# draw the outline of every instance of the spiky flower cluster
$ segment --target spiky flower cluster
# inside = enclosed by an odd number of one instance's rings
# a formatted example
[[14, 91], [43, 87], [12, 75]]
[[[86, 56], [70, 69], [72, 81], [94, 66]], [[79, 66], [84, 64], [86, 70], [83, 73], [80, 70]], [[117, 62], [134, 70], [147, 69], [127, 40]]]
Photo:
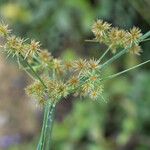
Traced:
[[[18, 62], [21, 67], [34, 79], [34, 83], [28, 86], [26, 89], [27, 94], [33, 97], [38, 100], [39, 104], [43, 105], [50, 100], [55, 103], [66, 97], [71, 94], [90, 97], [92, 99], [97, 99], [102, 96], [103, 88], [103, 80], [102, 69], [107, 62], [103, 64], [100, 64], [102, 57], [98, 60], [93, 59], [85, 60], [87, 59], [82, 59], [71, 61], [66, 61], [59, 59], [53, 57], [49, 51], [41, 48], [40, 42], [34, 40], [28, 41], [16, 36], [11, 34], [9, 29], [7, 25], [0, 24], [0, 35], [5, 41], [2, 46], [5, 52], [10, 56], [17, 57]], [[114, 53], [120, 47], [126, 48], [130, 46], [128, 49], [133, 53], [138, 55], [141, 50], [139, 45], [139, 40], [142, 35], [139, 28], [134, 28], [129, 31], [124, 31], [126, 30], [116, 28], [112, 28], [109, 23], [99, 20], [94, 23], [92, 30], [94, 34], [97, 41], [104, 43], [110, 47]], [[119, 58], [117, 56], [112, 59]]]
[[96, 41], [106, 44], [108, 46], [109, 46], [113, 53], [114, 53], [120, 48], [128, 48], [130, 45], [130, 49], [129, 51], [134, 54], [139, 55], [140, 55], [141, 49], [141, 48], [138, 43], [139, 43], [140, 37], [141, 39], [142, 34], [140, 29], [136, 27], [134, 27], [128, 31], [123, 29], [119, 29], [118, 27], [111, 27], [111, 24], [110, 24], [106, 22], [101, 21], [103, 20], [98, 20], [93, 24], [92, 31], [94, 33]]
[[8, 25], [6, 25], [3, 23], [1, 23], [0, 26], [0, 36], [4, 36], [8, 35], [11, 31], [12, 30], [8, 29]]
[[[65, 61], [54, 58], [53, 59], [51, 55], [48, 56], [50, 56], [48, 60], [49, 60], [46, 64], [47, 67], [43, 68], [42, 72], [44, 72], [44, 75], [47, 74], [46, 75], [46, 77], [41, 75], [41, 78], [44, 83], [46, 87], [46, 89], [42, 83], [36, 80], [34, 83], [26, 88], [27, 94], [30, 95], [36, 99], [38, 99], [41, 105], [41, 101], [44, 105], [45, 100], [49, 98], [52, 101], [58, 101], [62, 98], [64, 98], [71, 94], [82, 96], [88, 96], [93, 99], [96, 99], [101, 96], [102, 91], [103, 89], [103, 85], [102, 85], [100, 76], [97, 73], [98, 69], [100, 69], [100, 65], [96, 61], [92, 59], [88, 61], [86, 60], [81, 59], [78, 61], [67, 62], [67, 66]], [[39, 59], [41, 66], [36, 70], [39, 74], [40, 73], [43, 66], [43, 61], [40, 56]]]
[[[99, 61], [92, 59], [88, 60], [82, 59], [71, 61], [64, 61], [53, 57], [48, 50], [42, 50], [39, 42], [34, 40], [28, 41], [14, 35], [10, 34], [10, 30], [9, 30], [7, 25], [1, 25], [1, 35], [5, 40], [3, 47], [4, 51], [6, 51], [8, 55], [16, 56], [19, 62], [22, 66], [35, 80], [33, 84], [29, 85], [26, 89], [27, 94], [37, 99], [40, 104], [45, 104], [46, 100], [49, 99], [56, 102], [72, 93], [73, 95], [88, 96], [92, 98], [92, 99], [96, 99], [101, 96], [103, 86], [100, 82], [101, 78], [98, 74], [100, 67]], [[32, 67], [32, 71], [31, 68], [29, 68]]]

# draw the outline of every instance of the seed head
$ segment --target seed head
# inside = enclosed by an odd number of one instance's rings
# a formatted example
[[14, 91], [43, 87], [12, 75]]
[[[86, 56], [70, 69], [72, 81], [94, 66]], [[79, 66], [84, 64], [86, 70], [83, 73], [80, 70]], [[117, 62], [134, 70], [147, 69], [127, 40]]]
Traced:
[[55, 69], [57, 70], [61, 68], [61, 60], [57, 59], [53, 59], [54, 70]]
[[100, 86], [99, 86], [92, 91], [91, 91], [89, 95], [91, 99], [95, 100], [96, 99], [102, 94], [103, 90], [103, 88], [101, 84]]
[[96, 99], [98, 98], [98, 92], [97, 91], [94, 91], [90, 92], [90, 98], [95, 100]]
[[34, 83], [30, 85], [25, 89], [27, 94], [28, 95], [35, 98], [36, 99], [37, 99], [40, 105], [44, 105], [45, 101], [46, 94], [45, 89], [45, 87], [40, 83], [42, 82], [36, 81]]
[[65, 61], [64, 63], [65, 69], [70, 71], [73, 67], [73, 65], [71, 61]]
[[118, 44], [120, 45], [124, 44], [125, 40], [126, 42], [127, 32], [124, 30], [122, 29], [118, 31], [116, 39], [118, 40]]
[[8, 25], [3, 24], [5, 23], [0, 23], [0, 36], [4, 36], [8, 35], [11, 31], [8, 27]]
[[129, 44], [136, 43], [142, 35], [141, 30], [139, 28], [135, 27], [133, 27], [128, 34], [128, 42]]
[[48, 64], [53, 58], [51, 54], [52, 53], [50, 53], [46, 50], [42, 50], [41, 52], [40, 50], [39, 56], [41, 60], [44, 64]]
[[73, 69], [74, 67], [75, 71], [82, 73], [82, 71], [85, 71], [87, 69], [88, 65], [87, 61], [82, 59], [80, 59], [74, 62], [74, 64]]
[[87, 95], [88, 95], [93, 88], [93, 84], [91, 84], [88, 82], [86, 83], [84, 83], [81, 88], [83, 89], [81, 91], [83, 92], [81, 94], [86, 96]]
[[56, 90], [56, 94], [58, 94], [62, 99], [62, 97], [66, 97], [68, 94], [68, 90], [67, 85], [62, 82], [59, 82], [57, 85]]
[[91, 58], [88, 62], [88, 65], [91, 70], [95, 70], [99, 68], [100, 68], [99, 61], [92, 59]]
[[90, 77], [90, 80], [95, 82], [98, 78], [98, 76], [94, 75]]
[[53, 67], [59, 75], [63, 75], [64, 73], [62, 62], [60, 59], [55, 59], [57, 58], [53, 59]]
[[25, 58], [29, 56], [31, 57], [38, 53], [40, 50], [40, 45], [41, 47], [40, 42], [33, 40], [31, 40], [31, 41], [27, 48], [27, 52]]
[[112, 52], [115, 53], [117, 49], [117, 48], [122, 47], [126, 47], [127, 46], [126, 42], [127, 40], [127, 36], [128, 32], [124, 31], [126, 30], [116, 28], [112, 28], [110, 31], [108, 37], [109, 35], [109, 41], [111, 41], [107, 44], [110, 45]]
[[142, 51], [141, 47], [138, 45], [134, 45], [128, 50], [132, 53], [137, 55], [141, 55], [140, 54]]
[[107, 30], [108, 31], [110, 28], [111, 24], [110, 24], [106, 22], [101, 21], [103, 20], [98, 20], [93, 24], [92, 31], [96, 37], [99, 36], [103, 36]]
[[78, 77], [74, 76], [68, 81], [69, 83], [69, 85], [74, 86], [78, 85], [79, 81]]
[[16, 55], [23, 54], [24, 52], [24, 45], [23, 44], [24, 40], [18, 37], [14, 36], [9, 36], [7, 39], [6, 48], [8, 51], [6, 52]]

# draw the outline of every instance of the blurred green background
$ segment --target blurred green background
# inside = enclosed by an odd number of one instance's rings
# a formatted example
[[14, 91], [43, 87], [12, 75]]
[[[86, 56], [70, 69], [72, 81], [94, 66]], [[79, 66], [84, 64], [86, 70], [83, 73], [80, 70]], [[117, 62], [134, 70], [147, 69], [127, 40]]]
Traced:
[[[150, 150], [150, 65], [148, 64], [126, 74], [107, 82], [104, 88], [105, 103], [103, 100], [96, 101], [92, 101], [88, 99], [76, 99], [72, 96], [64, 100], [57, 108], [56, 118], [53, 130], [53, 135], [52, 150]], [[24, 0], [0, 0], [0, 18], [9, 24], [13, 29], [15, 34], [25, 38], [27, 37], [41, 41], [43, 47], [48, 49], [54, 56], [66, 59], [73, 59], [81, 57], [91, 57], [98, 58], [102, 53], [106, 47], [98, 44], [85, 42], [86, 39], [92, 39], [91, 27], [94, 21], [99, 18], [108, 21], [114, 25], [127, 29], [135, 25], [141, 28], [142, 32], [147, 32], [150, 28], [150, 0]], [[30, 100], [24, 93], [24, 89], [31, 81], [26, 74], [17, 68], [14, 62], [11, 59], [7, 64], [5, 60], [1, 55], [0, 60], [0, 150], [31, 150], [36, 149], [36, 145], [39, 137], [42, 120], [42, 109], [38, 107], [34, 100]], [[141, 56], [126, 55], [116, 62], [106, 70], [106, 73], [112, 74], [116, 72], [130, 67], [150, 58], [150, 42], [142, 43], [143, 52]]]

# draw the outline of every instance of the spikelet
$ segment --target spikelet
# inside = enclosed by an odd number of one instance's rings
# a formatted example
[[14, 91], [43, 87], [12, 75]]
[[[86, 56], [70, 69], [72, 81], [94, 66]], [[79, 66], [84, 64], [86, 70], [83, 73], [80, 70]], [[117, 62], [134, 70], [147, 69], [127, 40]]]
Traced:
[[51, 54], [51, 53], [46, 50], [42, 50], [41, 52], [40, 50], [39, 57], [39, 58], [42, 63], [42, 64], [47, 66], [52, 60], [53, 58]]
[[71, 71], [73, 68], [73, 63], [70, 61], [65, 61], [64, 64], [65, 69], [69, 71]]
[[139, 54], [143, 51], [142, 50], [140, 46], [135, 44], [136, 45], [133, 45], [129, 50], [132, 54], [141, 55]]
[[92, 91], [90, 91], [89, 96], [91, 99], [95, 100], [99, 98], [102, 94], [103, 90], [103, 86], [101, 85], [97, 86], [96, 85]]
[[45, 100], [46, 96], [45, 87], [40, 83], [42, 82], [36, 81], [34, 83], [28, 86], [25, 90], [27, 94], [28, 95], [38, 100], [38, 101], [40, 105], [44, 105], [45, 104]]
[[137, 43], [140, 38], [142, 35], [141, 30], [139, 28], [135, 27], [134, 27], [131, 29], [130, 30], [128, 34], [128, 38], [127, 36], [128, 40], [129, 45], [130, 44], [135, 43]]
[[99, 61], [98, 60], [90, 59], [88, 62], [88, 68], [92, 70], [95, 70], [100, 68]]
[[88, 65], [87, 61], [84, 59], [78, 59], [80, 60], [76, 60], [73, 65], [74, 70], [77, 72], [81, 73], [85, 71], [87, 69]]
[[109, 44], [111, 48], [113, 53], [115, 53], [118, 47], [122, 47], [126, 44], [125, 43], [127, 36], [127, 32], [124, 30], [120, 29], [120, 30], [117, 28], [112, 28], [109, 33], [108, 35], [110, 43], [109, 41], [108, 45]]
[[58, 75], [62, 76], [64, 73], [63, 65], [62, 64], [62, 60], [58, 59], [54, 58], [56, 59], [53, 59], [53, 67]]
[[72, 76], [74, 77], [70, 77], [72, 78], [68, 80], [69, 85], [72, 86], [77, 86], [79, 83], [79, 78], [75, 76]]
[[11, 54], [14, 56], [17, 55], [18, 56], [20, 54], [24, 55], [22, 54], [24, 54], [24, 50], [25, 48], [23, 44], [25, 40], [15, 36], [9, 36], [7, 39], [7, 43], [5, 44], [5, 48], [7, 51], [8, 55]]
[[28, 57], [32, 57], [36, 55], [40, 50], [40, 47], [41, 45], [39, 41], [31, 40], [30, 44], [28, 44], [27, 51], [25, 57], [25, 58]]
[[0, 25], [0, 36], [6, 36], [11, 33], [11, 30], [7, 27], [9, 26], [1, 22]]
[[108, 23], [101, 20], [97, 20], [93, 25], [92, 27], [92, 31], [96, 37], [98, 35], [103, 36], [107, 30], [108, 31], [110, 28], [111, 24]]

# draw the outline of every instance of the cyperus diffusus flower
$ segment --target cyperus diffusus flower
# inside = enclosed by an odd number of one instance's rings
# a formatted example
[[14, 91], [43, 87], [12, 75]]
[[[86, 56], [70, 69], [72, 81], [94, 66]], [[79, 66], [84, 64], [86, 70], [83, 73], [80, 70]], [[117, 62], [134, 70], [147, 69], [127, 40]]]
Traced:
[[[95, 36], [95, 40], [101, 43], [101, 42], [108, 46], [108, 50], [98, 60], [94, 59], [82, 59], [71, 61], [66, 61], [59, 59], [55, 58], [46, 50], [42, 50], [40, 42], [34, 40], [28, 41], [10, 34], [10, 30], [9, 30], [7, 25], [0, 24], [0, 34], [4, 39], [5, 42], [3, 46], [4, 50], [8, 53], [8, 55], [16, 56], [22, 66], [27, 73], [36, 80], [29, 86], [28, 86], [26, 90], [28, 95], [30, 95], [36, 99], [37, 99], [40, 104], [45, 105], [46, 99], [50, 99], [52, 101], [56, 103], [61, 99], [73, 93], [77, 95], [83, 96], [87, 96], [93, 99], [97, 99], [102, 96], [103, 88], [104, 84], [102, 79], [105, 78], [103, 74], [103, 70], [104, 66], [110, 62], [114, 59], [114, 60], [120, 56], [124, 53], [129, 51], [134, 54], [139, 55], [141, 51], [141, 47], [139, 45], [140, 38], [142, 37], [141, 30], [138, 28], [134, 27], [128, 31], [114, 27], [111, 27], [111, 24], [108, 23], [101, 20], [97, 20], [93, 25], [92, 30]], [[118, 52], [119, 54], [102, 64], [101, 63], [102, 58], [109, 52], [109, 48], [113, 53]], [[125, 49], [120, 55], [119, 50], [121, 48]]]
[[[116, 53], [119, 48], [126, 48], [132, 44], [137, 46], [142, 35], [140, 28], [134, 27], [128, 31], [126, 30], [120, 29], [116, 27], [111, 27], [111, 25], [109, 23], [101, 21], [102, 20], [97, 20], [94, 24], [92, 30], [94, 34], [95, 38], [98, 42], [103, 43], [108, 46], [109, 46], [113, 53]], [[137, 53], [138, 50], [136, 51], [131, 50], [133, 54], [139, 55], [139, 52]]]
[[[2, 46], [4, 50], [7, 54], [12, 56], [16, 56], [19, 64], [29, 75], [35, 81], [26, 88], [26, 93], [30, 96], [37, 100], [40, 105], [44, 107], [44, 118], [43, 125], [41, 133], [41, 137], [37, 149], [40, 150], [45, 150], [45, 147], [49, 146], [50, 136], [50, 132], [52, 127], [53, 115], [55, 108], [56, 104], [66, 97], [70, 94], [76, 95], [77, 96], [88, 97], [93, 100], [97, 100], [101, 99], [104, 100], [103, 95], [103, 88], [106, 80], [111, 79], [126, 72], [130, 70], [138, 67], [146, 63], [150, 62], [150, 60], [128, 69], [118, 73], [106, 77], [103, 70], [121, 56], [126, 53], [130, 52], [134, 54], [139, 55], [141, 51], [139, 44], [142, 40], [148, 40], [147, 37], [150, 36], [150, 32], [149, 32], [142, 36], [140, 29], [134, 27], [128, 31], [122, 29], [111, 27], [111, 24], [108, 23], [101, 20], [97, 20], [93, 25], [92, 30], [95, 36], [94, 41], [96, 41], [104, 44], [109, 47], [106, 50], [98, 60], [94, 59], [81, 59], [73, 61], [64, 61], [60, 59], [54, 58], [51, 55], [47, 50], [42, 50], [40, 42], [34, 40], [28, 41], [10, 34], [10, 30], [9, 30], [7, 25], [0, 24], [0, 37], [4, 38], [4, 42]], [[104, 57], [110, 50], [114, 53], [118, 53], [112, 57], [102, 64], [101, 62]]]

